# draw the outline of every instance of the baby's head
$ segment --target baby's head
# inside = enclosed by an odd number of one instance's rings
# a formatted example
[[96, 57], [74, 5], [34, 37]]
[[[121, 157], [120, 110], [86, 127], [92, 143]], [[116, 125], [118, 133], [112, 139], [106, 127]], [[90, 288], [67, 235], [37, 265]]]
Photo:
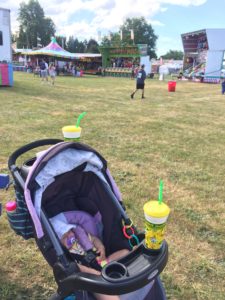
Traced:
[[64, 233], [61, 239], [62, 244], [68, 249], [72, 248], [72, 247], [76, 240], [75, 237], [74, 233], [71, 228], [68, 232]]
[[72, 229], [63, 234], [63, 235], [61, 239], [62, 244], [68, 249], [70, 253], [73, 253], [79, 255], [85, 255], [85, 251], [78, 241], [75, 236], [75, 234]]

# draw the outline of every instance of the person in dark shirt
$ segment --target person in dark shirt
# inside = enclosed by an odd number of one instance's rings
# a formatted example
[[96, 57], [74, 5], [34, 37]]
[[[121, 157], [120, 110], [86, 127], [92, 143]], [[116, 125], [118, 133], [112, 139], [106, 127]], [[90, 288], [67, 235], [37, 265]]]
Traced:
[[136, 80], [136, 89], [131, 95], [131, 99], [133, 99], [135, 94], [137, 91], [137, 90], [141, 89], [142, 91], [142, 99], [146, 98], [144, 96], [144, 90], [146, 75], [146, 73], [144, 69], [145, 66], [143, 64], [137, 73]]

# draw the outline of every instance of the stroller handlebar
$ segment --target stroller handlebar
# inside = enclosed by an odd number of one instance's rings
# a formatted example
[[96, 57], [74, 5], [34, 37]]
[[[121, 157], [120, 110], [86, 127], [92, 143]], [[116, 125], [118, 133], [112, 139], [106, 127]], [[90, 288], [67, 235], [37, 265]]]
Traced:
[[8, 160], [8, 167], [11, 171], [12, 170], [12, 166], [16, 166], [16, 161], [19, 157], [25, 153], [30, 151], [31, 150], [39, 147], [49, 145], [53, 145], [61, 142], [64, 140], [56, 139], [43, 139], [41, 140], [37, 140], [21, 147], [11, 154]]

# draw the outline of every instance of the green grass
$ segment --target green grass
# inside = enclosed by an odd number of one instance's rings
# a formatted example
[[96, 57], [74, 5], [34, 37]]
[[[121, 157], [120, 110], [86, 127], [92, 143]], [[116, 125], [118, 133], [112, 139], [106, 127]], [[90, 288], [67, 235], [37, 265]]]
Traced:
[[[135, 96], [135, 100], [129, 100], [135, 84], [133, 80], [122, 78], [108, 78], [92, 77], [78, 78], [58, 77], [55, 86], [41, 84], [39, 78], [29, 74], [15, 73], [15, 84], [13, 88], [0, 88], [1, 111], [0, 116], [0, 134], [1, 140], [0, 163], [1, 173], [7, 173], [7, 159], [12, 152], [19, 147], [34, 140], [46, 138], [61, 138], [61, 127], [74, 123], [81, 112], [88, 111], [81, 123], [83, 129], [82, 141], [92, 146], [106, 158], [110, 169], [121, 191], [129, 214], [139, 228], [143, 229], [143, 204], [150, 199], [157, 199], [159, 179], [164, 179], [164, 199], [171, 208], [171, 215], [168, 223], [166, 238], [169, 244], [169, 262], [161, 277], [165, 286], [167, 297], [172, 300], [223, 300], [225, 293], [225, 249], [225, 219], [224, 205], [225, 191], [225, 154], [225, 98], [221, 94], [219, 85], [202, 84], [178, 81], [176, 93], [168, 93], [166, 81], [146, 80], [146, 100], [140, 101], [140, 93]], [[25, 299], [47, 299], [54, 291], [56, 287], [51, 270], [43, 258], [32, 240], [26, 241], [14, 234], [7, 223], [5, 211], [0, 220], [0, 300]], [[4, 205], [8, 199], [12, 199], [14, 195], [13, 190], [7, 191], [1, 190], [0, 200]]]

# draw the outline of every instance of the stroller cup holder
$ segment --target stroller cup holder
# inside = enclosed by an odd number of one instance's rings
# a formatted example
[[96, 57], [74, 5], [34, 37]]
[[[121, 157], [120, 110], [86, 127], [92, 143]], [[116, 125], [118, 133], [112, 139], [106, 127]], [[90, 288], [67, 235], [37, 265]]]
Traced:
[[36, 160], [36, 157], [32, 157], [34, 158], [31, 158], [25, 161], [21, 167], [20, 172], [21, 172], [21, 176], [25, 179], [27, 178], [29, 171], [32, 166]]
[[128, 273], [126, 266], [120, 263], [116, 262], [110, 262], [112, 263], [108, 264], [103, 268], [102, 273], [103, 278], [107, 279], [106, 280], [114, 282], [115, 281], [118, 279], [120, 279], [126, 277]]

